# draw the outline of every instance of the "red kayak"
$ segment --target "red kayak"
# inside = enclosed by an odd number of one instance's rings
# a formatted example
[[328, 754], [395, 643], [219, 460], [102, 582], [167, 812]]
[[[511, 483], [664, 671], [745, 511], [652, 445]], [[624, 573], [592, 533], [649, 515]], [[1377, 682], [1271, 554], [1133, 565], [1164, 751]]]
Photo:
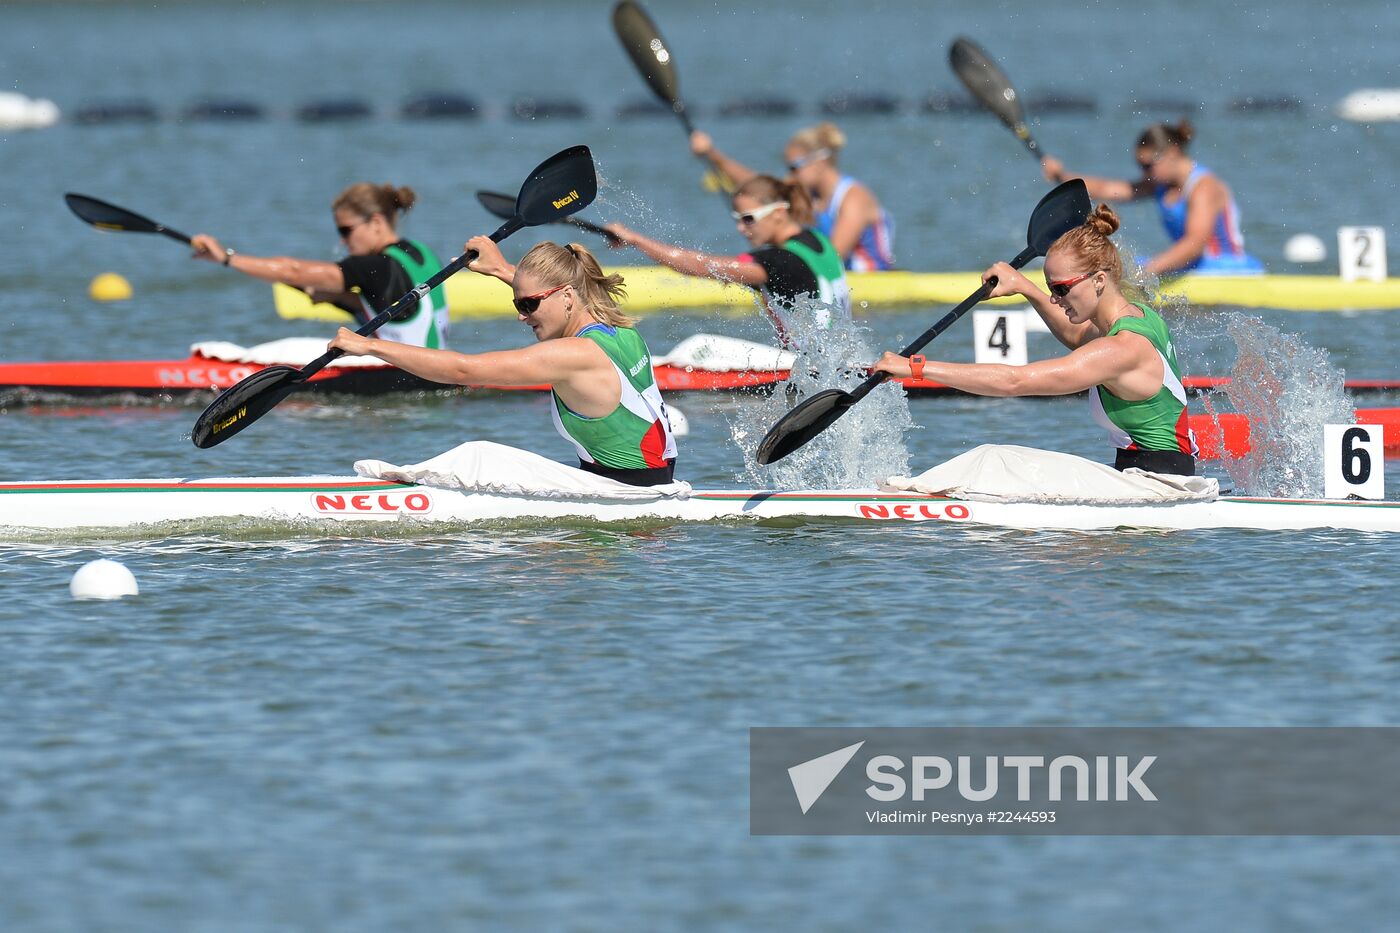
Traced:
[[[1247, 454], [1251, 448], [1251, 424], [1244, 414], [1226, 413], [1218, 416], [1218, 424], [1209, 414], [1189, 415], [1190, 427], [1195, 433], [1202, 460], [1220, 460], [1225, 453], [1234, 458]], [[1356, 424], [1385, 426], [1384, 447], [1387, 456], [1400, 456], [1400, 408], [1383, 408], [1379, 409], [1357, 409]]]
[[[0, 363], [0, 402], [131, 396], [158, 401], [198, 398], [202, 401], [273, 364], [305, 365], [325, 351], [324, 338], [292, 338], [250, 348], [221, 342], [197, 343], [186, 359], [151, 361], [93, 361]], [[654, 371], [662, 391], [738, 390], [776, 385], [788, 377], [787, 367], [776, 368], [774, 364], [790, 363], [790, 355], [771, 347], [725, 338], [711, 338], [698, 348], [692, 337], [666, 357], [657, 359]], [[366, 396], [400, 392], [484, 390], [503, 391], [545, 391], [548, 385], [506, 387], [489, 385], [466, 387], [431, 382], [374, 359], [342, 357], [309, 378], [307, 392]], [[688, 355], [675, 356], [689, 345]]]
[[[291, 338], [250, 348], [219, 342], [197, 344], [185, 360], [0, 363], [0, 403], [53, 401], [102, 397], [139, 397], [157, 402], [196, 399], [201, 401], [272, 364], [303, 365], [323, 353], [326, 341], [320, 338]], [[654, 373], [662, 392], [768, 389], [788, 379], [793, 354], [763, 344], [713, 335], [696, 335], [681, 342], [669, 353], [654, 359]], [[368, 357], [339, 359], [310, 377], [307, 392], [368, 396], [404, 392], [439, 391], [462, 392], [464, 387], [430, 382]], [[902, 379], [901, 383], [910, 395], [958, 394], [956, 389], [928, 380]], [[1400, 391], [1400, 381], [1361, 380], [1345, 383], [1352, 392]], [[1230, 380], [1214, 377], [1188, 377], [1183, 381], [1189, 392], [1221, 387]], [[513, 387], [485, 385], [465, 387], [465, 391], [544, 391], [548, 385]]]

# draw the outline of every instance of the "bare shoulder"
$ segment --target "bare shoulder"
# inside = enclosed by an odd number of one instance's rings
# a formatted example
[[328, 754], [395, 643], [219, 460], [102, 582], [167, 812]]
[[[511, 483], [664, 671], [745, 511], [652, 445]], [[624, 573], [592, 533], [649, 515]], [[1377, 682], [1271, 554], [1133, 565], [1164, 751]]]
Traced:
[[536, 345], [548, 358], [562, 366], [574, 369], [585, 369], [610, 364], [610, 359], [602, 348], [595, 342], [585, 337], [573, 336], [549, 340]]
[[1198, 180], [1191, 193], [1191, 200], [1199, 200], [1213, 202], [1224, 202], [1230, 195], [1229, 188], [1216, 174], [1207, 172]]
[[880, 203], [871, 189], [861, 182], [854, 182], [848, 190], [842, 204], [842, 210], [852, 209], [859, 211], [869, 211], [878, 209]]
[[1156, 355], [1156, 348], [1150, 339], [1145, 335], [1129, 330], [1122, 330], [1117, 333], [1095, 342], [1102, 343], [1110, 352], [1127, 357], [1144, 357]]

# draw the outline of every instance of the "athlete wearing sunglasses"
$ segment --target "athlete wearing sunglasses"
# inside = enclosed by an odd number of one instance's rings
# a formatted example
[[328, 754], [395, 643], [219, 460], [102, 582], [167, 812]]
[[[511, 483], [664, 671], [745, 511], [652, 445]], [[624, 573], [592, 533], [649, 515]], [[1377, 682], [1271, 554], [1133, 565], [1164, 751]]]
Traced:
[[[307, 291], [315, 299], [332, 303], [365, 322], [443, 267], [437, 256], [420, 242], [399, 237], [395, 221], [417, 201], [411, 188], [359, 183], [346, 188], [332, 203], [334, 228], [350, 254], [338, 262], [299, 259], [288, 257], [257, 257], [224, 247], [212, 235], [200, 234], [191, 239], [196, 258], [217, 262], [259, 279], [287, 284]], [[376, 335], [388, 340], [435, 348], [446, 347], [448, 312], [445, 296], [440, 285], [405, 315], [380, 327]]]
[[1081, 176], [1068, 172], [1059, 160], [1046, 154], [1041, 161], [1046, 180], [1058, 183], [1074, 177], [1083, 177], [1091, 197], [1120, 202], [1148, 198], [1156, 200], [1162, 224], [1173, 245], [1157, 255], [1141, 261], [1145, 271], [1156, 274], [1183, 273], [1252, 274], [1264, 272], [1261, 262], [1245, 252], [1238, 209], [1229, 187], [1208, 169], [1194, 161], [1187, 153], [1194, 131], [1188, 120], [1174, 125], [1159, 122], [1142, 131], [1133, 153], [1141, 175], [1138, 179], [1117, 179]]
[[1055, 336], [1072, 351], [1064, 357], [1021, 365], [939, 363], [917, 356], [908, 359], [887, 351], [874, 369], [897, 376], [930, 379], [974, 394], [990, 396], [1059, 396], [1088, 391], [1094, 420], [1107, 429], [1116, 452], [1115, 465], [1119, 470], [1135, 467], [1159, 473], [1194, 476], [1197, 447], [1185, 419], [1186, 397], [1170, 336], [1161, 317], [1145, 303], [1130, 300], [1123, 294], [1121, 259], [1110, 237], [1120, 224], [1114, 211], [1101, 203], [1085, 224], [1065, 234], [1050, 247], [1043, 267], [1049, 295], [1008, 264], [999, 262], [984, 273], [984, 281], [997, 280], [989, 297], [1020, 295], [1032, 304]]
[[[813, 204], [813, 226], [831, 241], [841, 256], [846, 269], [853, 271], [869, 271], [893, 268], [893, 222], [870, 188], [838, 169], [837, 161], [846, 141], [844, 134], [833, 123], [824, 122], [799, 131], [788, 141], [783, 154], [789, 180], [802, 184]], [[716, 170], [739, 184], [757, 176], [755, 171], [719, 151], [708, 134], [696, 130], [690, 138], [693, 152], [709, 160]]]
[[371, 355], [432, 382], [455, 385], [551, 386], [555, 429], [575, 446], [580, 468], [632, 485], [651, 486], [672, 482], [677, 450], [665, 405], [654, 379], [649, 348], [616, 303], [623, 293], [621, 276], [605, 274], [591, 253], [580, 244], [539, 243], [515, 267], [508, 263], [490, 237], [476, 236], [463, 248], [480, 254], [468, 267], [479, 273], [496, 277], [510, 285], [519, 319], [530, 327], [537, 343], [517, 349], [471, 354], [415, 347], [360, 336], [343, 327], [329, 346], [357, 355]]
[[[684, 274], [743, 284], [756, 289], [764, 297], [764, 306], [783, 344], [793, 345], [795, 333], [803, 329], [830, 327], [833, 315], [850, 319], [849, 289], [839, 254], [824, 234], [803, 224], [810, 222], [810, 201], [801, 185], [760, 175], [747, 180], [733, 195], [732, 206], [737, 231], [749, 241], [751, 251], [735, 256], [721, 256], [682, 248], [656, 240], [616, 223], [605, 226], [620, 246], [633, 246], [651, 259]], [[801, 322], [793, 314], [803, 315]]]

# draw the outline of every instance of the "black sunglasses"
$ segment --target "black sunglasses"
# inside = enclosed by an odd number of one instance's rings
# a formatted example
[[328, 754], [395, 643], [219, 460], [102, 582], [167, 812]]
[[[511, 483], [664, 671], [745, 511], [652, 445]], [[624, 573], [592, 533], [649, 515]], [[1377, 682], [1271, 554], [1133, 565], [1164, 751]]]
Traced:
[[339, 235], [342, 240], [347, 239], [351, 232], [359, 226], [369, 222], [370, 218], [365, 218], [351, 225], [346, 226], [337, 224], [336, 229]]

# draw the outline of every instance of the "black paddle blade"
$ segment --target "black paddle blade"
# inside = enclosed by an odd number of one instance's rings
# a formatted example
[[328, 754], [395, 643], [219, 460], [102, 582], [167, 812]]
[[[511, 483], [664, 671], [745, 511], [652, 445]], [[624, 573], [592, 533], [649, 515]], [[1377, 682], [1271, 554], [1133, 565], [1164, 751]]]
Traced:
[[761, 465], [767, 465], [782, 459], [808, 443], [846, 413], [857, 400], [850, 393], [836, 389], [826, 389], [803, 401], [775, 423], [761, 441], [756, 453], [756, 462]]
[[1046, 194], [1037, 205], [1029, 222], [1027, 237], [1027, 244], [1036, 256], [1044, 256], [1055, 241], [1068, 232], [1084, 223], [1093, 209], [1084, 180], [1076, 178], [1061, 184]]
[[[75, 193], [66, 193], [64, 199], [71, 211], [80, 219], [93, 226], [104, 230], [124, 232], [171, 234], [177, 233], [141, 215], [99, 199]], [[189, 240], [182, 235], [176, 235], [175, 239]]]
[[273, 365], [254, 373], [228, 389], [212, 402], [197, 419], [192, 431], [192, 441], [197, 448], [206, 449], [214, 446], [242, 431], [300, 387], [306, 381], [300, 368], [284, 365]]
[[631, 0], [622, 0], [613, 9], [613, 23], [616, 34], [638, 70], [654, 93], [678, 113], [684, 108], [680, 99], [678, 76], [669, 50], [656, 27], [642, 7]]
[[491, 214], [502, 219], [509, 219], [514, 216], [516, 204], [516, 198], [496, 192], [476, 191], [476, 197], [480, 204]]
[[953, 71], [976, 100], [993, 113], [1035, 154], [1038, 148], [1026, 125], [1023, 109], [1017, 92], [992, 58], [979, 46], [967, 38], [958, 38], [950, 48], [949, 59]]
[[557, 153], [535, 168], [523, 185], [515, 202], [514, 213], [526, 225], [532, 226], [560, 221], [586, 207], [596, 198], [597, 182], [595, 169], [590, 150], [585, 146], [574, 146]]

